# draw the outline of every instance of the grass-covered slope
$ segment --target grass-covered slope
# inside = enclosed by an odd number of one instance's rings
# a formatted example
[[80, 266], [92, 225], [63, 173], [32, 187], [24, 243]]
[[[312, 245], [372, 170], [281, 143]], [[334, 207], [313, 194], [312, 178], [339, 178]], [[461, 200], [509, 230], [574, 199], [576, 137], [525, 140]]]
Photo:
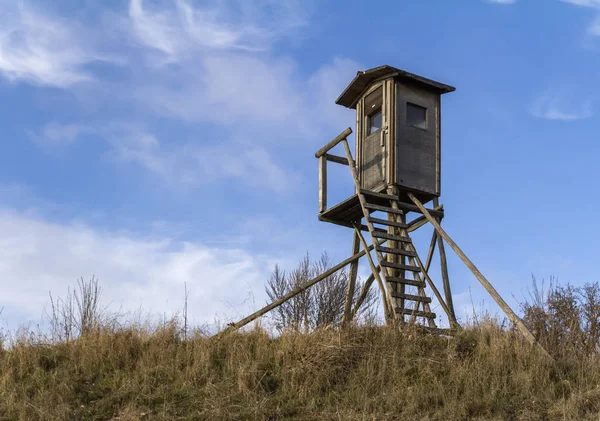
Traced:
[[562, 358], [553, 365], [516, 334], [489, 323], [462, 332], [452, 339], [379, 327], [361, 327], [342, 332], [334, 330], [319, 331], [307, 335], [290, 333], [274, 339], [261, 330], [231, 335], [214, 340], [197, 335], [183, 342], [174, 326], [162, 327], [151, 333], [133, 327], [96, 331], [67, 343], [40, 346], [25, 338], [9, 350], [0, 351], [0, 420], [152, 420], [175, 419], [204, 420], [488, 420], [597, 420], [600, 409], [600, 366], [594, 358]]

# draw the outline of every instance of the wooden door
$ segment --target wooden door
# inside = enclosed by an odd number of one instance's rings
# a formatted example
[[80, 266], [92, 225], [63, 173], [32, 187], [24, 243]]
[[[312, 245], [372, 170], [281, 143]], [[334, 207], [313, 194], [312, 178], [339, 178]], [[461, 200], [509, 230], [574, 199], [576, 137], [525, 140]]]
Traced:
[[379, 190], [385, 187], [385, 165], [384, 161], [385, 157], [385, 135], [386, 131], [385, 123], [383, 90], [383, 86], [380, 86], [365, 96], [362, 109], [363, 117], [363, 125], [360, 174], [361, 188], [374, 191]]

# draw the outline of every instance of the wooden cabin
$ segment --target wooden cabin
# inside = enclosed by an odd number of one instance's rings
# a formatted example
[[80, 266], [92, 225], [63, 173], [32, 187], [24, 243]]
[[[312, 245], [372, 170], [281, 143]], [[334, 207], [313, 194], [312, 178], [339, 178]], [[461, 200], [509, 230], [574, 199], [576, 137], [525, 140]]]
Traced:
[[356, 148], [355, 157], [362, 189], [380, 192], [386, 191], [389, 186], [397, 186], [400, 191], [412, 191], [424, 203], [440, 195], [440, 153], [441, 127], [440, 123], [441, 103], [441, 95], [455, 90], [456, 88], [386, 65], [360, 72], [336, 100], [337, 104], [356, 110]]
[[[379, 193], [394, 193], [402, 201], [413, 205], [405, 193], [412, 192], [423, 204], [441, 195], [441, 96], [446, 93], [453, 92], [456, 88], [389, 66], [385, 65], [359, 72], [335, 102], [340, 105], [356, 110], [356, 148], [354, 158], [361, 190]], [[330, 209], [326, 209], [326, 199], [320, 201], [320, 219], [334, 223], [347, 224], [361, 217], [358, 199], [354, 196]], [[335, 141], [317, 153], [317, 157], [324, 155]], [[327, 160], [336, 159], [328, 155]]]

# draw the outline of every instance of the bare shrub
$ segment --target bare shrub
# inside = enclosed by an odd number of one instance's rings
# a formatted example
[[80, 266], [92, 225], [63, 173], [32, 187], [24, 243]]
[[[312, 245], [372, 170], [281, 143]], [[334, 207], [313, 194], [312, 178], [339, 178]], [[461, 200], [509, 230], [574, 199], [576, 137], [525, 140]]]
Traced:
[[97, 280], [94, 276], [89, 280], [84, 282], [83, 277], [77, 281], [77, 286], [73, 288], [69, 287], [65, 298], [60, 298], [54, 299], [50, 292], [51, 314], [47, 315], [50, 325], [52, 338], [57, 341], [68, 341], [78, 336], [82, 336], [90, 333], [100, 326], [106, 313], [100, 306], [100, 300], [102, 292]]
[[[346, 294], [349, 277], [347, 272], [342, 269], [324, 279], [315, 285], [292, 298], [273, 311], [271, 315], [277, 329], [281, 331], [288, 329], [307, 332], [316, 329], [339, 324], [343, 315]], [[266, 285], [266, 292], [271, 301], [279, 299], [298, 287], [323, 273], [332, 267], [330, 260], [327, 253], [323, 253], [318, 261], [312, 263], [308, 254], [301, 260], [296, 268], [287, 274], [276, 265]], [[356, 316], [365, 319], [374, 319], [375, 307], [377, 298], [375, 292], [371, 289]], [[357, 280], [353, 298], [353, 306], [356, 302], [363, 286], [363, 281]]]
[[583, 356], [598, 356], [600, 341], [600, 283], [588, 283], [581, 287], [576, 287], [569, 285], [564, 287], [554, 284], [552, 279], [546, 292], [539, 288], [534, 277], [533, 279], [533, 292], [530, 296], [530, 300], [525, 300], [521, 306], [524, 314], [523, 319], [541, 344], [555, 357], [572, 359]]

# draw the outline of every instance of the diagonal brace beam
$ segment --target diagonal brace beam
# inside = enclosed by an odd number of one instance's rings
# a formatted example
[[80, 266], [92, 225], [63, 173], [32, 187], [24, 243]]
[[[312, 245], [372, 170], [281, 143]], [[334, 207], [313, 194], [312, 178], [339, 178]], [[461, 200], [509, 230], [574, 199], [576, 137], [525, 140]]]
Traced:
[[483, 275], [472, 262], [458, 246], [443, 229], [436, 219], [432, 216], [418, 199], [412, 193], [408, 192], [408, 196], [422, 212], [433, 226], [438, 233], [444, 240], [455, 252], [462, 261], [471, 271], [509, 318], [516, 326], [526, 339], [533, 345], [537, 345], [544, 353], [551, 358], [547, 351], [537, 342], [534, 336], [509, 306], [502, 298], [491, 284]]
[[[373, 249], [375, 245], [372, 245], [339, 263], [315, 278], [301, 285], [284, 296], [259, 310], [236, 323], [230, 323], [228, 327], [216, 335], [214, 336], [220, 336], [226, 333], [237, 330], [272, 310], [321, 281], [349, 264], [362, 257], [369, 251]], [[386, 239], [376, 242], [376, 245], [381, 245], [387, 241]]]

